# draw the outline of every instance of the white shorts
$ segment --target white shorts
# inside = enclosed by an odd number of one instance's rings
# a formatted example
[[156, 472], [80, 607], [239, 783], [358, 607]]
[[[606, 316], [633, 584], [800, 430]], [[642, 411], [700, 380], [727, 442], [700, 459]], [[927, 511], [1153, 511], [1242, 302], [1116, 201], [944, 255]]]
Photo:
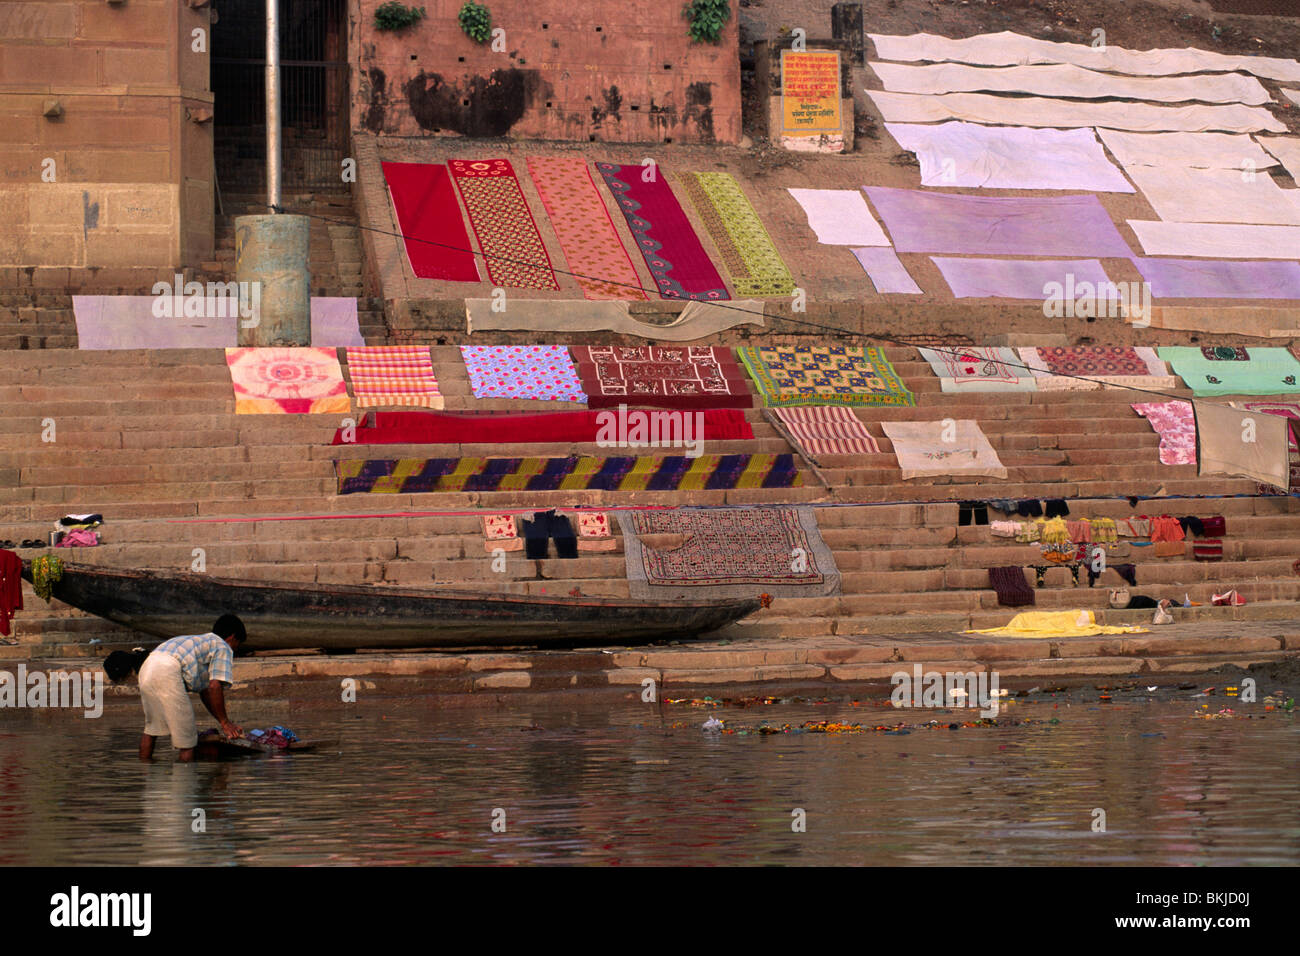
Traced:
[[164, 653], [150, 653], [139, 671], [139, 688], [146, 721], [144, 734], [155, 737], [170, 735], [173, 746], [180, 750], [190, 749], [196, 746], [198, 737], [193, 706], [183, 680], [180, 661], [172, 655]]

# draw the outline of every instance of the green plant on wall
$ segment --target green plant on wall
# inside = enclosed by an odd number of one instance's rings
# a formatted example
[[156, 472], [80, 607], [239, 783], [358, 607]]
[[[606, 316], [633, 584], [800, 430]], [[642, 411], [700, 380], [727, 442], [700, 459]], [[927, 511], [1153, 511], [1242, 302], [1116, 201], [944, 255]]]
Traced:
[[462, 30], [477, 43], [482, 44], [487, 42], [491, 35], [491, 16], [487, 7], [472, 0], [467, 0], [459, 11], [458, 18]]
[[691, 0], [685, 10], [685, 15], [690, 23], [688, 32], [694, 42], [717, 43], [723, 29], [730, 16], [729, 6], [727, 0]]
[[397, 0], [388, 0], [376, 9], [374, 17], [376, 28], [383, 31], [398, 31], [408, 28], [426, 16], [424, 7], [407, 7]]

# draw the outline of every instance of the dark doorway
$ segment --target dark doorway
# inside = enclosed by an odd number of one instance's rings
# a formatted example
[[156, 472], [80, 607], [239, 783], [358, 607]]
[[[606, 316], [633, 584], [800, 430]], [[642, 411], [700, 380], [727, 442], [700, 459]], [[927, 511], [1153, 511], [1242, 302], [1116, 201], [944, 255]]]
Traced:
[[[346, 56], [346, 9], [343, 0], [278, 0], [280, 19], [282, 146], [283, 158], [282, 187], [287, 190], [347, 189], [341, 178], [341, 163], [348, 149], [348, 66]], [[216, 21], [212, 29], [211, 83], [214, 92], [215, 162], [219, 185], [224, 193], [252, 192], [265, 187], [265, 0], [215, 0]]]

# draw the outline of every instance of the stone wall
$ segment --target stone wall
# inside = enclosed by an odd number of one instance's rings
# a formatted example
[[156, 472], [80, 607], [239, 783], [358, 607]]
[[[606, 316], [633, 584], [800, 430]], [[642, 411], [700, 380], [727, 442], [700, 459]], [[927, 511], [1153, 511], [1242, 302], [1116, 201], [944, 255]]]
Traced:
[[[210, 12], [173, 0], [131, 0], [119, 3], [32, 0], [0, 3], [0, 266], [125, 269], [183, 266], [213, 253], [212, 97], [209, 88]], [[203, 52], [193, 51], [195, 29], [205, 30]]]
[[572, 141], [734, 143], [741, 137], [740, 78], [736, 0], [718, 45], [691, 43], [682, 1], [597, 4], [588, 0], [485, 0], [494, 27], [504, 29], [504, 49], [474, 43], [461, 29], [456, 18], [463, 0], [424, 0], [427, 18], [398, 34], [375, 29], [374, 13], [381, 0], [353, 0], [350, 45], [353, 129], [406, 136], [441, 135], [506, 136]]

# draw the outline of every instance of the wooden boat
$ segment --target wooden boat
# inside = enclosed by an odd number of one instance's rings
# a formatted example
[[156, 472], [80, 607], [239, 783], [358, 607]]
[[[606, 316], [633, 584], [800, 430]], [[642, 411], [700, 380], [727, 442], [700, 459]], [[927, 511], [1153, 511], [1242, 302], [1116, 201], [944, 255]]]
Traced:
[[[757, 597], [717, 602], [687, 601], [646, 602], [626, 599], [505, 595], [462, 591], [386, 587], [248, 582], [180, 572], [120, 570], [67, 563], [60, 580], [52, 584], [52, 596], [73, 607], [158, 638], [207, 632], [220, 613], [236, 613], [244, 623], [253, 649], [322, 648], [328, 650], [378, 648], [508, 646], [565, 647], [596, 644], [624, 644], [697, 636], [738, 620], [760, 608]], [[23, 577], [31, 582], [30, 564], [24, 561]]]

